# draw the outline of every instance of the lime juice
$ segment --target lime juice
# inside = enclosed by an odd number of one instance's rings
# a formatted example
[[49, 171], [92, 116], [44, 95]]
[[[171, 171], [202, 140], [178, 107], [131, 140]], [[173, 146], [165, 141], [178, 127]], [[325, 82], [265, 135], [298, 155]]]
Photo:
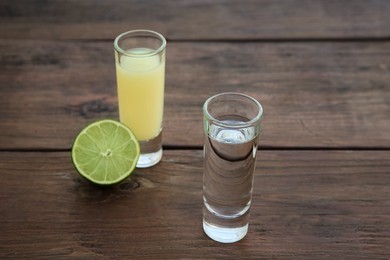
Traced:
[[127, 51], [132, 56], [126, 56], [116, 57], [117, 86], [119, 107], [120, 121], [129, 127], [139, 141], [145, 141], [150, 140], [158, 136], [161, 130], [163, 118], [164, 84], [164, 76], [165, 66], [163, 61], [162, 63], [159, 56], [144, 56], [154, 51], [147, 48], [135, 48]]

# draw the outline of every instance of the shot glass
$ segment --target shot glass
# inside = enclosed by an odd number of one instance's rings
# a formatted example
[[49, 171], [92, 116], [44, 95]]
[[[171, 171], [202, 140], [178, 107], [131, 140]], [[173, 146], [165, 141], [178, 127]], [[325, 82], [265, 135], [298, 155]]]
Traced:
[[162, 154], [162, 132], [164, 97], [165, 60], [166, 52], [166, 40], [162, 35], [156, 32], [148, 30], [134, 30], [120, 34], [114, 41], [117, 87], [118, 100], [120, 121], [130, 128], [140, 143], [140, 148], [141, 154], [137, 166], [139, 168], [144, 168], [152, 166], [156, 164], [161, 160]]
[[263, 110], [259, 102], [249, 96], [238, 93], [223, 93], [210, 97], [203, 106], [204, 122], [204, 149], [203, 172], [203, 197], [204, 201], [203, 214], [203, 228], [206, 234], [213, 240], [224, 243], [232, 243], [240, 240], [247, 234], [249, 222], [249, 215], [253, 186], [255, 164], [261, 121]]

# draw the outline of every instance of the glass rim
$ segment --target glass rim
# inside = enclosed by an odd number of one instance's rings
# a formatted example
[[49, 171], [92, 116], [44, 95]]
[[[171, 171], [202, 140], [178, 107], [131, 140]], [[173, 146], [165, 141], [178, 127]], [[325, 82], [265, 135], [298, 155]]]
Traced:
[[[163, 35], [157, 32], [150, 30], [140, 29], [136, 29], [138, 30], [131, 30], [120, 34], [115, 38], [114, 42], [114, 46], [115, 50], [123, 55], [130, 57], [147, 57], [154, 56], [158, 54], [164, 50], [166, 46], [166, 40]], [[130, 35], [134, 33], [134, 37], [141, 36], [151, 36], [157, 38], [161, 40], [161, 44], [159, 48], [150, 52], [139, 54], [135, 54], [129, 53], [124, 50], [120, 47], [118, 43], [120, 39], [124, 37], [125, 36]], [[145, 35], [142, 35], [138, 33], [145, 33]]]
[[[204, 116], [213, 121], [213, 124], [226, 128], [231, 128], [235, 129], [238, 128], [249, 127], [255, 125], [262, 117], [263, 113], [263, 109], [260, 103], [255, 99], [248, 95], [240, 93], [234, 92], [225, 92], [223, 93], [217, 94], [212, 96], [207, 99], [203, 106], [203, 110]], [[208, 107], [211, 101], [215, 99], [222, 96], [227, 96], [225, 95], [237, 96], [242, 97], [248, 100], [253, 102], [258, 109], [258, 112], [255, 117], [251, 118], [249, 121], [245, 122], [241, 122], [233, 124], [229, 124], [225, 123], [224, 122], [217, 119], [209, 113], [208, 108]]]

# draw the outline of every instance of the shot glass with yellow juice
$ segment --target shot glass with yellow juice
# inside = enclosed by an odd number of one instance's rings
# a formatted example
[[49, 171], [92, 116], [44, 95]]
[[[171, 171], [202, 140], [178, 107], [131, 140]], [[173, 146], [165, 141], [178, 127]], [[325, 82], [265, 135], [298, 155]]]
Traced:
[[153, 31], [143, 30], [134, 30], [122, 34], [117, 37], [114, 42], [116, 67], [117, 87], [119, 109], [120, 121], [129, 127], [140, 143], [141, 153], [137, 167], [142, 168], [153, 166], [161, 160], [162, 154], [162, 146], [161, 142], [163, 117], [164, 97], [165, 59], [165, 55], [166, 41], [162, 35]]

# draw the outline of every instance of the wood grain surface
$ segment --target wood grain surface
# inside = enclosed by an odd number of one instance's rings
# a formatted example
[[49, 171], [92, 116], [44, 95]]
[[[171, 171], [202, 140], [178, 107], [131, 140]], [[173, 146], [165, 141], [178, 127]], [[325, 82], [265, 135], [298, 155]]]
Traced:
[[249, 234], [240, 242], [229, 245], [217, 243], [207, 238], [202, 229], [202, 151], [166, 151], [160, 164], [156, 167], [148, 169], [137, 169], [129, 179], [114, 187], [104, 188], [93, 186], [80, 177], [73, 168], [69, 153], [0, 152], [0, 181], [1, 215], [0, 258], [59, 258], [69, 256], [83, 258], [118, 258], [157, 259], [168, 258], [197, 259], [234, 258], [257, 259], [262, 258], [275, 259], [317, 259], [321, 258], [352, 259], [385, 259], [390, 251], [390, 198], [389, 151], [347, 151], [260, 151], [258, 156]]
[[[149, 1], [133, 0], [31, 0], [1, 0], [0, 6], [0, 259], [348, 259], [390, 259], [390, 1], [384, 0], [196, 0]], [[104, 118], [118, 119], [113, 41], [119, 33], [138, 28], [155, 30], [165, 35], [168, 40], [163, 144], [164, 152], [162, 162], [150, 169], [136, 169], [130, 178], [112, 187], [93, 186], [77, 174], [71, 162], [70, 148], [76, 134], [90, 122]], [[202, 232], [202, 105], [210, 95], [228, 91], [241, 92], [253, 96], [263, 104], [264, 112], [253, 195], [249, 233], [242, 241], [229, 245], [214, 242]]]
[[157, 0], [147, 1], [136, 0], [131, 1], [125, 0], [100, 1], [90, 0], [69, 0], [65, 1], [57, 0], [48, 1], [38, 0], [1, 0], [0, 5], [1, 38], [22, 39], [111, 39], [120, 33], [131, 29], [146, 28], [161, 32], [170, 39], [176, 40], [231, 39], [237, 40], [248, 39], [303, 39], [390, 38], [390, 2], [386, 0], [356, 0], [352, 1], [326, 0], [212, 0], [190, 1], [186, 0], [164, 1]]
[[[264, 107], [263, 127], [260, 144], [265, 147], [334, 147], [390, 148], [390, 87], [390, 43], [364, 42], [346, 43], [168, 43], [163, 143], [168, 146], [202, 146], [202, 105], [209, 96], [222, 92], [234, 91], [248, 94], [258, 99]], [[68, 149], [77, 133], [88, 123], [101, 118], [118, 118], [114, 61], [112, 42], [73, 42], [0, 40], [0, 88], [2, 93], [0, 97], [0, 149]], [[20, 48], [27, 48], [29, 52], [20, 52]]]

